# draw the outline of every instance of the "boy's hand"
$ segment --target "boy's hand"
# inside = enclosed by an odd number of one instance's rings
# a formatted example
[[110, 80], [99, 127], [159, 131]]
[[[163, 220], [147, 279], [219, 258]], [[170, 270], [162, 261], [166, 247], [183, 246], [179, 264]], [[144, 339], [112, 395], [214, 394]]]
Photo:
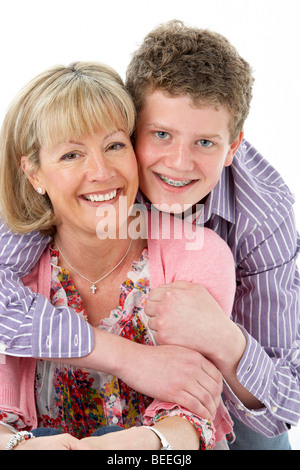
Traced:
[[211, 344], [215, 339], [217, 323], [226, 319], [225, 315], [218, 304], [203, 286], [189, 282], [181, 281], [176, 281], [172, 283], [160, 286], [149, 293], [148, 301], [145, 307], [145, 313], [150, 317], [149, 322], [149, 326], [155, 333], [155, 338], [158, 344], [175, 344], [191, 348], [206, 353], [210, 350]]
[[172, 345], [148, 346], [132, 342], [128, 346], [126, 356], [126, 363], [122, 368], [122, 373], [118, 376], [130, 386], [141, 393], [159, 400], [178, 404], [205, 419], [213, 419], [221, 400], [222, 384], [222, 374], [210, 361], [197, 352], [187, 348]]
[[243, 335], [239, 328], [226, 316], [217, 302], [203, 286], [185, 281], [176, 281], [172, 283], [160, 286], [149, 293], [149, 300], [145, 307], [145, 312], [149, 317], [149, 326], [155, 333], [155, 339], [158, 344], [174, 344], [190, 348], [199, 352], [209, 359], [223, 372], [224, 361], [229, 357], [233, 360], [237, 355], [239, 359], [243, 349], [239, 347], [238, 351], [234, 352], [235, 342], [239, 346]]

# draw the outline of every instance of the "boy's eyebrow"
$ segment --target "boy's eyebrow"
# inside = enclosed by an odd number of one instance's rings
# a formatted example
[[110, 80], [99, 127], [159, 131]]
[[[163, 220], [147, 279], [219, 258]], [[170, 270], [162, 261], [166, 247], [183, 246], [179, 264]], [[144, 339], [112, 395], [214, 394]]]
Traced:
[[163, 129], [169, 131], [176, 132], [176, 129], [173, 128], [165, 125], [161, 123], [157, 122], [152, 122], [148, 124], [145, 125], [148, 127], [154, 127]]
[[213, 135], [207, 134], [203, 134], [203, 138], [208, 139], [216, 139], [223, 140], [223, 137], [222, 136], [217, 134]]
[[[174, 133], [178, 133], [178, 130], [175, 129], [171, 127], [166, 126], [163, 124], [156, 122], [152, 122], [148, 124], [145, 125], [148, 127], [153, 127], [162, 129], [166, 131], [169, 131]], [[210, 139], [216, 139], [223, 140], [223, 138], [221, 135], [217, 134], [209, 134], [199, 131], [199, 135], [202, 136], [200, 135], [204, 136], [201, 138]]]

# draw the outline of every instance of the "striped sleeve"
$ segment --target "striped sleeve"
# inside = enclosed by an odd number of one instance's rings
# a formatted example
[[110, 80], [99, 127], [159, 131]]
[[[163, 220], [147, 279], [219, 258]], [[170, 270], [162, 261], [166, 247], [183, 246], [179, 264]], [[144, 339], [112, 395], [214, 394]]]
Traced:
[[23, 277], [31, 271], [39, 259], [45, 248], [50, 243], [50, 237], [42, 237], [39, 232], [32, 232], [21, 236], [11, 232], [10, 232], [0, 220], [0, 265], [1, 269], [8, 269], [13, 272], [17, 273], [20, 278]]
[[49, 241], [48, 237], [42, 238], [40, 234], [36, 232], [20, 236], [9, 232], [2, 223], [0, 230], [0, 352], [13, 356], [45, 358], [64, 358], [85, 356], [91, 352], [94, 343], [93, 328], [84, 320], [67, 307], [54, 308], [50, 302], [43, 295], [34, 293], [28, 288], [24, 286], [20, 278], [29, 273], [38, 260]]
[[299, 275], [296, 260], [300, 245], [295, 226], [292, 209], [275, 231], [270, 218], [244, 240], [237, 263], [237, 288], [233, 315], [233, 319], [243, 330], [247, 340], [247, 347], [238, 367], [237, 376], [240, 383], [264, 404], [264, 408], [257, 410], [247, 410], [229, 388], [225, 385], [226, 404], [233, 414], [250, 427], [270, 438], [287, 430], [290, 425], [297, 425], [300, 417], [300, 321], [299, 298]]

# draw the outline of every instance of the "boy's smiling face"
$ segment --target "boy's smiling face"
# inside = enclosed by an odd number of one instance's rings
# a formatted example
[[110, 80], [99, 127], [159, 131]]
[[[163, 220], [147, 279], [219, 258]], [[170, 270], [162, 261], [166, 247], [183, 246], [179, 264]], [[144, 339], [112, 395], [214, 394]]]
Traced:
[[228, 166], [232, 163], [233, 157], [243, 137], [242, 131], [234, 142], [230, 144], [230, 132], [229, 127], [230, 113], [223, 105], [216, 108], [209, 106], [194, 107], [188, 95], [171, 97], [159, 89], [147, 96], [143, 107], [138, 116], [136, 131], [135, 147], [139, 168], [139, 179], [140, 189], [150, 202], [156, 205], [166, 204], [170, 206], [176, 204], [181, 211], [201, 201], [214, 187], [218, 182], [224, 166]]

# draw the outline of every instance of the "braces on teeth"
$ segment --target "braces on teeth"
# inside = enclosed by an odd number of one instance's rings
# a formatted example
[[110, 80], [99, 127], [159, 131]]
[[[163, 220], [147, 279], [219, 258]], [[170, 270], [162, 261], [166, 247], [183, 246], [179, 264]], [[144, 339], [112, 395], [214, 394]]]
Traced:
[[159, 175], [160, 179], [166, 183], [172, 186], [178, 187], [182, 187], [187, 185], [191, 183], [192, 181], [193, 180], [188, 180], [180, 181], [171, 179], [161, 175]]

